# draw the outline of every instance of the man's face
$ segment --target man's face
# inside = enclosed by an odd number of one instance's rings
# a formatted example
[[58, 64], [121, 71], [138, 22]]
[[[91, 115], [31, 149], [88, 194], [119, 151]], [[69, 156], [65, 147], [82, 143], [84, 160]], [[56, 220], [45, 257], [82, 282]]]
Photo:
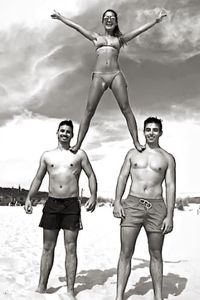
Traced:
[[154, 144], [158, 142], [159, 138], [162, 134], [162, 131], [161, 133], [160, 128], [158, 124], [154, 123], [148, 123], [145, 128], [144, 131], [145, 138], [147, 143], [150, 144]]
[[62, 127], [61, 125], [57, 133], [59, 142], [64, 143], [69, 143], [71, 140], [73, 136], [73, 132], [71, 127], [66, 125], [62, 125]]

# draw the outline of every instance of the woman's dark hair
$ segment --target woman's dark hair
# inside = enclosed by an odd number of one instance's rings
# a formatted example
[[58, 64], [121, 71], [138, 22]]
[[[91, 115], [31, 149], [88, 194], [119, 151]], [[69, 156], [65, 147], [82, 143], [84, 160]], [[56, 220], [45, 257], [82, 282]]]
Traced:
[[119, 38], [120, 46], [124, 46], [126, 43], [123, 37], [123, 35], [120, 30], [118, 24], [118, 16], [116, 12], [112, 9], [108, 9], [103, 13], [102, 18], [102, 23], [104, 22], [104, 18], [106, 13], [108, 12], [112, 12], [114, 14], [117, 24], [115, 27], [114, 32], [113, 31], [114, 36]]

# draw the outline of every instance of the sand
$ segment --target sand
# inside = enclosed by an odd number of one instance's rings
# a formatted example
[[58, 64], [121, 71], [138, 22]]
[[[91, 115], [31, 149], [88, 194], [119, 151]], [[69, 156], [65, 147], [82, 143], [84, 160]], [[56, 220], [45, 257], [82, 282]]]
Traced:
[[[0, 247], [1, 251], [0, 262], [0, 300], [42, 299], [40, 300], [65, 300], [69, 299], [66, 292], [64, 261], [65, 255], [62, 230], [60, 233], [55, 253], [55, 262], [49, 280], [47, 294], [34, 293], [38, 283], [40, 261], [42, 249], [42, 229], [38, 225], [41, 215], [42, 205], [35, 207], [32, 215], [26, 215], [22, 207], [0, 207], [0, 224], [1, 232]], [[116, 269], [119, 253], [119, 220], [113, 218], [111, 206], [107, 205], [103, 207], [97, 207], [94, 213], [89, 213], [82, 209], [82, 218], [84, 229], [79, 233], [78, 244], [78, 255], [79, 259], [77, 276], [75, 288], [78, 300], [114, 300], [116, 285]], [[194, 204], [187, 207], [185, 211], [175, 210], [174, 231], [166, 236], [163, 252], [164, 266], [164, 299], [189, 300], [195, 300], [200, 299], [200, 254], [200, 244], [198, 240], [200, 235], [200, 217], [197, 213], [198, 206]], [[132, 270], [126, 290], [125, 299], [144, 300], [153, 299], [152, 286], [148, 265], [149, 259], [146, 237], [142, 229], [136, 245], [136, 249], [132, 263]]]

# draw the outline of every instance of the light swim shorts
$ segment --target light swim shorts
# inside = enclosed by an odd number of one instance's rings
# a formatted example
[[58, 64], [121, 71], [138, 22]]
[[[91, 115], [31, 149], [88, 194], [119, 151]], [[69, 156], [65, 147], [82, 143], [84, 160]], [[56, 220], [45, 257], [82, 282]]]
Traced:
[[124, 200], [122, 200], [122, 205], [125, 213], [125, 217], [121, 221], [121, 226], [124, 227], [130, 227], [141, 228], [143, 225], [147, 232], [162, 232], [161, 229], [162, 223], [167, 214], [167, 210], [166, 205], [163, 199], [149, 199], [141, 198], [130, 195]]

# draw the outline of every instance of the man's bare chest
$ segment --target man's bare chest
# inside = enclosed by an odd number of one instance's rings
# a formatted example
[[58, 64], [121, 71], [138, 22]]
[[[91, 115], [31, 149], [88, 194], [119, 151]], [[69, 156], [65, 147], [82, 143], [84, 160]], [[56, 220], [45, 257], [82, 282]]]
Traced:
[[142, 170], [147, 171], [149, 170], [157, 172], [163, 172], [165, 171], [167, 167], [167, 163], [165, 159], [164, 159], [162, 155], [150, 155], [146, 156], [138, 156], [132, 159], [132, 169], [135, 170]]
[[63, 171], [73, 171], [81, 168], [81, 164], [80, 159], [73, 155], [75, 154], [67, 153], [62, 153], [59, 155], [52, 155], [48, 158], [47, 162], [48, 170], [52, 172]]

